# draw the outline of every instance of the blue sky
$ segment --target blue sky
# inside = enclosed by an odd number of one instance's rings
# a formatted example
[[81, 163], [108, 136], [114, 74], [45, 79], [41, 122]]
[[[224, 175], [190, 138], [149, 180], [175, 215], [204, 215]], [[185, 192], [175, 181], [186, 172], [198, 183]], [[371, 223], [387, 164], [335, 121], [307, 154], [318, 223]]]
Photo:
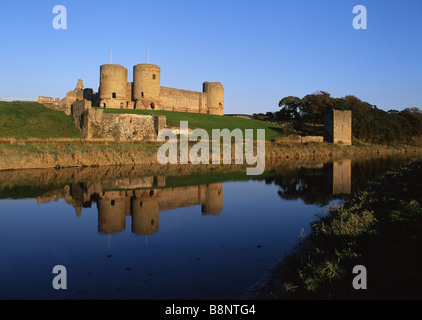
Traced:
[[[337, 98], [352, 94], [384, 110], [422, 106], [422, 0], [391, 1], [337, 0], [220, 0], [208, 1], [198, 0], [78, 1], [8, 1], [0, 0], [0, 98], [24, 98], [42, 95], [63, 98], [68, 91], [73, 90], [79, 78], [84, 79], [84, 86], [98, 90], [99, 82], [99, 66], [110, 62], [110, 53], [112, 49], [112, 62], [128, 68], [128, 81], [132, 81], [132, 67], [139, 63], [146, 63], [149, 49], [150, 62], [161, 67], [161, 85], [188, 90], [201, 91], [203, 81], [221, 81], [225, 89], [225, 113], [254, 113], [278, 110], [278, 100], [291, 94], [299, 97], [322, 89]], [[363, 4], [367, 10], [367, 30], [355, 30], [352, 25], [354, 5]], [[59, 4], [67, 8], [67, 30], [53, 29], [53, 7]]]

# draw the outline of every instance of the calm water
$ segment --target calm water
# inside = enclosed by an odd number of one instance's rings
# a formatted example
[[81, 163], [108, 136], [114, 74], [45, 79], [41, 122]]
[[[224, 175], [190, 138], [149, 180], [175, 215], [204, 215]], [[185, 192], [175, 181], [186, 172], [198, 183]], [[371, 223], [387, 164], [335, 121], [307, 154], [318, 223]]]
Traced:
[[[319, 214], [324, 214], [331, 201], [342, 201], [370, 180], [406, 163], [409, 159], [398, 157], [361, 160], [347, 160], [328, 163], [290, 163], [276, 169], [259, 179], [249, 179], [242, 175], [212, 175], [196, 177], [168, 176], [164, 173], [147, 176], [138, 174], [132, 170], [95, 168], [77, 169], [13, 171], [0, 172], [0, 299], [62, 299], [67, 298], [90, 299], [236, 299], [256, 281], [287, 251], [297, 243], [300, 233], [309, 233], [311, 221]], [[55, 290], [51, 283], [55, 276], [52, 272], [54, 265], [64, 265], [67, 271], [67, 290]]]

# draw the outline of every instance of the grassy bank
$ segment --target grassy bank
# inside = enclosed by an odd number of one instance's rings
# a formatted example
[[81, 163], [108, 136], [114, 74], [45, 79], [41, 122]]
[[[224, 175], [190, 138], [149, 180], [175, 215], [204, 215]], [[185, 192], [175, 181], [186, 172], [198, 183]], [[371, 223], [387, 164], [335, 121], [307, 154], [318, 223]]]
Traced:
[[[72, 140], [48, 140], [42, 141], [36, 140], [0, 142], [0, 170], [61, 167], [107, 166], [114, 165], [145, 165], [158, 164], [157, 155], [160, 144], [156, 143], [118, 143], [111, 141], [86, 142], [78, 139]], [[327, 143], [291, 144], [267, 142], [265, 149], [266, 164], [281, 163], [288, 159], [309, 159], [325, 161], [347, 157], [355, 157], [400, 154], [422, 154], [422, 149], [415, 147], [364, 146], [344, 146]], [[232, 165], [235, 161], [233, 149], [232, 154]]]
[[[422, 247], [422, 162], [413, 162], [397, 172], [389, 173], [383, 178], [357, 193], [353, 198], [340, 205], [332, 206], [327, 214], [313, 223], [311, 233], [302, 239], [294, 250], [272, 271], [265, 291], [260, 293], [266, 298], [293, 299], [422, 299], [422, 273], [422, 261], [420, 254]], [[364, 265], [367, 271], [367, 290], [353, 290], [352, 282], [355, 275], [352, 271], [355, 265]]]
[[38, 103], [34, 102], [26, 102], [18, 101], [16, 102], [0, 102], [0, 138], [13, 138], [18, 139], [39, 138], [43, 139], [56, 138], [80, 138], [79, 130], [75, 126], [71, 117], [62, 112], [49, 109]]
[[257, 120], [241, 118], [230, 116], [222, 116], [206, 114], [191, 113], [171, 111], [153, 110], [141, 110], [137, 109], [133, 110], [129, 109], [103, 109], [105, 113], [119, 113], [142, 114], [153, 114], [165, 116], [166, 120], [167, 126], [172, 127], [180, 127], [180, 121], [188, 121], [188, 125], [190, 129], [201, 128], [207, 131], [211, 135], [213, 129], [219, 129], [221, 130], [226, 128], [231, 131], [238, 128], [242, 130], [245, 136], [244, 129], [253, 129], [255, 136], [257, 129], [264, 129], [266, 134], [266, 140], [272, 140], [279, 136], [285, 136], [295, 133], [291, 128], [284, 128], [268, 122]]

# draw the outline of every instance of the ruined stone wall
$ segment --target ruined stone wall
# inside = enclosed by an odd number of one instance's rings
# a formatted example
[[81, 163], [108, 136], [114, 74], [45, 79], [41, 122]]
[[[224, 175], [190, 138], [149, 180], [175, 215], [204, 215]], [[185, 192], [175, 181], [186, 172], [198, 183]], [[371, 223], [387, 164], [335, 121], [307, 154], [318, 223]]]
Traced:
[[170, 88], [166, 87], [161, 87], [160, 93], [159, 108], [164, 110], [173, 111], [187, 112], [198, 113], [207, 113], [207, 98], [205, 94], [201, 92], [197, 92], [193, 91]]
[[41, 104], [52, 103], [50, 104], [54, 103], [54, 101], [53, 97], [51, 97], [39, 96], [38, 100], [36, 101]]
[[58, 98], [54, 100], [53, 97], [46, 97], [40, 96], [37, 101], [39, 103], [50, 109], [59, 111], [63, 112], [67, 115], [70, 115], [71, 111], [70, 106], [64, 103], [58, 99]]
[[336, 143], [340, 143], [346, 145], [352, 145], [352, 114], [351, 110], [344, 110], [346, 111], [338, 110], [332, 110], [332, 111], [324, 113], [323, 117], [324, 123], [324, 129], [326, 133], [326, 141]]
[[324, 137], [322, 136], [306, 136], [292, 135], [288, 135], [290, 136], [278, 137], [276, 139], [277, 142], [292, 143], [309, 143], [307, 142], [321, 143], [324, 141]]
[[309, 142], [322, 143], [324, 139], [323, 140], [323, 136], [301, 136], [300, 142], [305, 143]]
[[345, 111], [335, 110], [334, 109], [333, 114], [334, 121], [333, 122], [333, 143], [341, 143], [347, 145], [352, 145], [352, 112], [349, 110]]
[[110, 113], [103, 113], [103, 110], [90, 108], [83, 113], [83, 121], [82, 136], [87, 139], [98, 138], [113, 139], [117, 141], [132, 141], [155, 140], [159, 129], [158, 125], [163, 125], [163, 120], [155, 120], [159, 116], [153, 115], [118, 114]]
[[71, 107], [71, 112], [75, 126], [82, 132], [83, 128], [83, 124], [85, 111], [91, 108], [91, 101], [83, 99], [84, 100], [79, 100], [74, 102]]

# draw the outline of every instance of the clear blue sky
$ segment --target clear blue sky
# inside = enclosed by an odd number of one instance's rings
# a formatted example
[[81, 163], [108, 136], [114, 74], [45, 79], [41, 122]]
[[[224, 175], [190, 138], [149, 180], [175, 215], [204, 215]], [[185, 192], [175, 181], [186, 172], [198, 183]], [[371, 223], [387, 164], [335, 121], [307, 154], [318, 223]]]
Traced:
[[[146, 63], [149, 49], [151, 62], [161, 67], [161, 85], [176, 88], [201, 91], [203, 81], [221, 81], [225, 89], [225, 113], [253, 113], [278, 110], [278, 101], [289, 94], [300, 97], [322, 89], [337, 98], [352, 94], [385, 110], [409, 107], [422, 107], [422, 0], [391, 1], [337, 0], [206, 0], [185, 0], [53, 1], [0, 1], [0, 97], [4, 98], [49, 96], [63, 98], [68, 91], [73, 90], [79, 77], [84, 80], [84, 87], [99, 89], [99, 65], [109, 63], [111, 49], [113, 62], [128, 68], [128, 81], [132, 81], [132, 69], [135, 64]], [[351, 24], [355, 15], [351, 10], [359, 3], [367, 8], [367, 30], [355, 30]], [[51, 10], [58, 4], [67, 7], [67, 30], [55, 30], [51, 24], [55, 15]]]

